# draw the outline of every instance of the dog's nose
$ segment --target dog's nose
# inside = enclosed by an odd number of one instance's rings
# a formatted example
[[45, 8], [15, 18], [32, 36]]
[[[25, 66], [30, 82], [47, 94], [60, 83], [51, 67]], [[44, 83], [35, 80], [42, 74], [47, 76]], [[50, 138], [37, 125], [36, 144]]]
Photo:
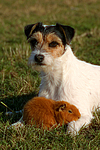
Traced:
[[39, 63], [41, 63], [44, 59], [44, 55], [38, 54], [36, 54], [35, 57], [35, 61]]

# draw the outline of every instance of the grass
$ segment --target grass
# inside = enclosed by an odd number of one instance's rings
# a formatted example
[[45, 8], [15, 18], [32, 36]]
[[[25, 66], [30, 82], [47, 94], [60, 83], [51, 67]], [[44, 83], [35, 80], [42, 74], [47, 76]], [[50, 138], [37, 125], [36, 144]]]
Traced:
[[[31, 51], [29, 46], [26, 41], [26, 38], [24, 34], [24, 26], [28, 24], [38, 22], [42, 22], [45, 24], [54, 24], [57, 22], [69, 25], [75, 28], [76, 32], [75, 36], [71, 44], [71, 46], [75, 54], [79, 59], [84, 60], [91, 63], [100, 65], [100, 10], [100, 0], [71, 0], [66, 1], [64, 0], [60, 1], [60, 0], [51, 1], [47, 0], [42, 1], [36, 0], [16, 0], [18, 1], [9, 0], [1, 1], [0, 4], [0, 99], [6, 104], [13, 110], [18, 110], [22, 109], [25, 103], [30, 99], [38, 94], [40, 81], [39, 73], [30, 69], [27, 65], [27, 61]], [[63, 150], [72, 149], [83, 149], [100, 150], [100, 111], [94, 112], [94, 118], [91, 125], [87, 128], [83, 128], [77, 136], [73, 138], [65, 132], [63, 127], [59, 129], [56, 129], [50, 132], [41, 130], [34, 127], [27, 127], [16, 131], [13, 129], [7, 131], [7, 127], [12, 123], [18, 120], [21, 116], [21, 114], [15, 114], [11, 116], [5, 116], [5, 112], [8, 111], [1, 103], [0, 106], [0, 149], [4, 150], [13, 149], [50, 149], [56, 150], [65, 149]]]

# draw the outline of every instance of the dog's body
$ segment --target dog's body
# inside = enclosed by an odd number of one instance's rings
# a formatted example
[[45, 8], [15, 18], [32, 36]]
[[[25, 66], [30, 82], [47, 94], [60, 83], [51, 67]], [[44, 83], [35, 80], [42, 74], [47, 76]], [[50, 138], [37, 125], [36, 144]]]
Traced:
[[[37, 70], [41, 71], [41, 82], [39, 94], [40, 97], [45, 97], [49, 99], [58, 100], [63, 100], [68, 102], [76, 106], [79, 110], [81, 114], [81, 118], [77, 121], [69, 123], [68, 130], [72, 132], [78, 132], [80, 128], [84, 125], [85, 125], [89, 124], [93, 116], [92, 117], [92, 112], [94, 108], [97, 108], [100, 104], [100, 67], [95, 65], [92, 65], [83, 61], [77, 59], [74, 55], [69, 44], [72, 39], [74, 35], [74, 31], [72, 27], [56, 24], [56, 26], [44, 26], [40, 23], [32, 25], [29, 25], [25, 27], [25, 33], [29, 42], [30, 42], [32, 51], [31, 55], [29, 59], [29, 65], [30, 65]], [[58, 32], [54, 32], [57, 31], [58, 29]]]
[[[46, 73], [45, 78], [41, 76], [42, 80], [41, 82], [39, 96], [44, 96], [47, 98], [51, 98], [55, 100], [63, 100], [68, 102], [76, 106], [79, 110], [81, 114], [81, 118], [78, 121], [70, 123], [69, 128], [70, 131], [73, 131], [74, 128], [77, 132], [83, 125], [89, 124], [92, 118], [92, 111], [100, 105], [100, 68], [97, 66], [91, 65], [82, 61], [78, 60], [73, 54], [70, 47], [68, 46], [65, 54], [57, 61], [60, 61], [60, 64], [58, 68], [54, 68], [55, 71], [54, 72], [50, 71], [48, 76]], [[59, 81], [56, 80], [56, 74], [59, 79]], [[60, 74], [61, 74], [62, 74], [61, 77]], [[56, 73], [57, 71], [57, 75]]]

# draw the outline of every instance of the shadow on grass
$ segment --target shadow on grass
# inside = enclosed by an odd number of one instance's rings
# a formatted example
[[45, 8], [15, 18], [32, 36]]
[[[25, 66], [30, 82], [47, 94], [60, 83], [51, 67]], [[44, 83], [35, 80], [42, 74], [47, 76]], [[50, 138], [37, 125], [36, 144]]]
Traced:
[[[34, 93], [23, 95], [19, 96], [15, 96], [3, 99], [2, 102], [8, 106], [8, 107], [14, 111], [18, 111], [23, 109], [23, 107], [27, 101], [31, 99], [36, 96], [38, 95], [34, 92]], [[6, 116], [5, 114], [8, 110], [9, 112], [9, 109], [5, 107], [5, 106], [0, 103], [0, 120], [4, 122], [5, 122], [9, 121], [11, 123], [19, 120], [22, 115], [21, 113], [15, 114], [17, 113], [15, 113], [11, 115]]]

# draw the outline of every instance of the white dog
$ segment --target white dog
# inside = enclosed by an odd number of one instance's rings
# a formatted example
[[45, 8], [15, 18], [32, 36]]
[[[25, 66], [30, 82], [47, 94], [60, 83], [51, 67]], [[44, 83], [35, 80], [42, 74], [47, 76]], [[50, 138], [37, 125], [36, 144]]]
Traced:
[[74, 35], [74, 29], [68, 26], [64, 26], [59, 24], [57, 24], [54, 26], [43, 26], [41, 22], [36, 24], [29, 25], [25, 27], [25, 33], [29, 42], [30, 42], [32, 51], [31, 55], [29, 59], [29, 65], [30, 65], [35, 69], [40, 71], [41, 73], [41, 83], [40, 87], [39, 96], [53, 99], [54, 100], [64, 100], [76, 106], [79, 110], [81, 114], [81, 118], [77, 121], [69, 123], [68, 130], [72, 132], [78, 132], [83, 125], [88, 125], [93, 117], [91, 112], [96, 108], [100, 106], [100, 67], [95, 65], [93, 65], [77, 59], [74, 55], [69, 44], [71, 41]]
[[27, 25], [25, 28], [25, 34], [27, 37], [28, 42], [30, 42], [32, 51], [31, 55], [29, 59], [29, 65], [31, 65], [33, 69], [35, 69], [41, 72], [41, 82], [39, 94], [40, 97], [45, 97], [49, 99], [58, 100], [63, 100], [68, 102], [76, 106], [79, 110], [81, 114], [81, 118], [77, 121], [74, 121], [68, 124], [68, 131], [74, 134], [78, 132], [83, 125], [88, 125], [93, 117], [92, 115], [92, 111], [96, 108], [100, 106], [100, 67], [95, 65], [92, 65], [83, 61], [77, 59], [74, 55], [69, 45], [74, 35], [74, 29], [69, 26], [65, 26], [63, 25], [57, 24], [54, 26], [46, 26], [41, 24], [43, 23], [37, 23], [35, 24]]

